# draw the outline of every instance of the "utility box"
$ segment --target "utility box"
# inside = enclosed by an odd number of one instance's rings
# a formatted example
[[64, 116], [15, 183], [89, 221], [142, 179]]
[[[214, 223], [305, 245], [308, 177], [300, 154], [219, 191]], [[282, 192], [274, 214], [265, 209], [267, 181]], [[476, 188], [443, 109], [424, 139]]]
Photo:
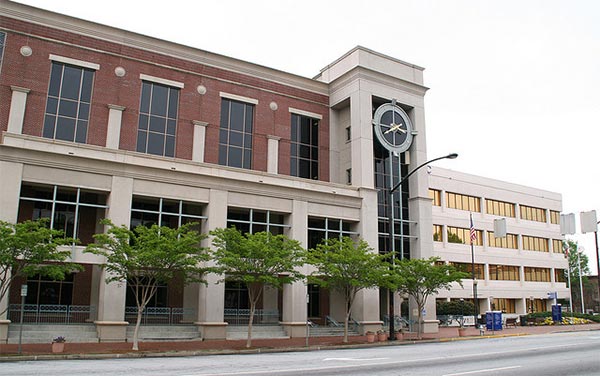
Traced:
[[486, 314], [486, 329], [488, 330], [497, 331], [502, 330], [502, 312], [500, 311], [487, 311]]
[[561, 304], [555, 304], [557, 305], [552, 305], [552, 318], [555, 323], [558, 322], [562, 322], [562, 309]]

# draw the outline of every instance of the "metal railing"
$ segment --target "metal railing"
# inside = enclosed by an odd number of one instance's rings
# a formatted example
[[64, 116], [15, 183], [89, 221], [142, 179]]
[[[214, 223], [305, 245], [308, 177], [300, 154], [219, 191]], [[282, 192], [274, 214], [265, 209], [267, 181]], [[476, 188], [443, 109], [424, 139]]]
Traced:
[[[176, 307], [146, 307], [142, 313], [141, 324], [144, 325], [177, 325], [195, 321], [195, 310], [193, 309]], [[138, 311], [137, 307], [132, 307], [130, 306], [125, 308], [125, 320], [132, 324], [136, 323]]]
[[[250, 309], [224, 309], [224, 321], [232, 325], [248, 325], [249, 323]], [[254, 315], [253, 325], [269, 325], [278, 324], [279, 320], [279, 310], [272, 310], [256, 309]]]
[[[25, 304], [23, 307], [23, 322], [30, 324], [74, 324], [89, 323], [95, 316], [96, 306], [64, 305]], [[9, 304], [8, 317], [11, 322], [16, 323], [20, 322], [21, 316], [21, 304]]]

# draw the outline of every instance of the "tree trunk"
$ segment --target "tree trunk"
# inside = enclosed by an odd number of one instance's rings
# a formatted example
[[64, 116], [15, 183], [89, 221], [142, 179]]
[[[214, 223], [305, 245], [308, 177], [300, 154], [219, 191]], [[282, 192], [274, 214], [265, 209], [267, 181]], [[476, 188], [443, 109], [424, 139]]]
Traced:
[[346, 343], [348, 342], [348, 331], [349, 321], [350, 311], [349, 309], [346, 313], [344, 323], [344, 335], [343, 342]]
[[138, 345], [138, 334], [142, 316], [143, 310], [143, 308], [138, 307], [138, 311], [137, 315], [136, 324], [134, 329], [133, 340], [133, 347], [132, 349], [136, 351], [139, 350]]
[[248, 327], [248, 335], [247, 339], [246, 348], [250, 348], [251, 347], [252, 337], [252, 333], [253, 321], [255, 310], [256, 304], [255, 302], [251, 300], [250, 305], [250, 311]]

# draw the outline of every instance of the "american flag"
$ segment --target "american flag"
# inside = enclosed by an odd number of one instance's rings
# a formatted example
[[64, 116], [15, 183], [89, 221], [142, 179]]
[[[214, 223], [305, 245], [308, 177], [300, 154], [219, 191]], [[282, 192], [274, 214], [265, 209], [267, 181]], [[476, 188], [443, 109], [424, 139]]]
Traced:
[[474, 244], [477, 239], [477, 234], [475, 229], [474, 228], [472, 214], [470, 216], [470, 238], [471, 244]]

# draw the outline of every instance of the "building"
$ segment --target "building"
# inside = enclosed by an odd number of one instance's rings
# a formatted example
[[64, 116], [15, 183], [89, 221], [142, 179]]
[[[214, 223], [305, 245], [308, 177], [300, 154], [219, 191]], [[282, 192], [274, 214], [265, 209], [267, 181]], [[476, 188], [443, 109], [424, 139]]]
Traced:
[[[286, 234], [309, 248], [325, 237], [346, 235], [364, 238], [375, 250], [413, 257], [429, 257], [440, 251], [434, 239], [428, 173], [422, 168], [393, 195], [393, 226], [389, 226], [389, 195], [387, 191], [413, 168], [427, 161], [423, 68], [358, 46], [327, 66], [313, 80], [217, 54], [7, 1], [0, 0], [0, 177], [0, 220], [13, 222], [44, 217], [51, 218], [52, 226], [82, 241], [72, 247], [72, 260], [85, 268], [61, 282], [32, 278], [15, 283], [8, 298], [0, 302], [0, 311], [10, 308], [0, 319], [0, 339], [5, 337], [19, 298], [18, 284], [27, 283], [33, 292], [26, 297], [36, 320], [43, 320], [49, 308], [57, 316], [94, 324], [99, 340], [124, 340], [129, 317], [127, 283], [106, 283], [99, 258], [82, 252], [94, 233], [103, 231], [97, 220], [109, 217], [116, 225], [160, 224], [174, 226], [191, 221], [200, 222], [203, 232], [233, 224], [247, 231], [269, 231]], [[216, 283], [217, 277], [211, 275], [208, 285], [191, 285], [181, 289], [163, 286], [152, 303], [156, 320], [193, 324], [204, 339], [226, 338], [228, 324], [236, 322], [245, 307], [244, 286]], [[278, 321], [290, 337], [304, 336], [306, 319], [324, 323], [326, 317], [341, 318], [340, 296], [297, 282], [279, 291], [266, 291], [260, 309], [265, 321]], [[366, 289], [359, 296], [351, 313], [363, 331], [380, 328], [387, 303], [386, 293]], [[434, 301], [429, 303], [424, 330], [437, 330]], [[549, 208], [559, 211], [560, 198]]]
[[[556, 292], [558, 299], [570, 299], [566, 281], [567, 261], [563, 251], [559, 220], [562, 207], [562, 199], [560, 194], [444, 169], [433, 167], [430, 171], [430, 195], [433, 201], [432, 216], [434, 239], [434, 255], [472, 274], [474, 263], [476, 286], [474, 290], [473, 279], [463, 281], [463, 288], [457, 287], [440, 294], [437, 299], [462, 299], [474, 302], [474, 291], [477, 291], [477, 304], [481, 313], [491, 310], [500, 310], [509, 316], [530, 312], [549, 311], [554, 301], [548, 294]], [[494, 220], [506, 219], [506, 237], [496, 237], [494, 233]], [[470, 244], [471, 216], [475, 235], [472, 254]]]

